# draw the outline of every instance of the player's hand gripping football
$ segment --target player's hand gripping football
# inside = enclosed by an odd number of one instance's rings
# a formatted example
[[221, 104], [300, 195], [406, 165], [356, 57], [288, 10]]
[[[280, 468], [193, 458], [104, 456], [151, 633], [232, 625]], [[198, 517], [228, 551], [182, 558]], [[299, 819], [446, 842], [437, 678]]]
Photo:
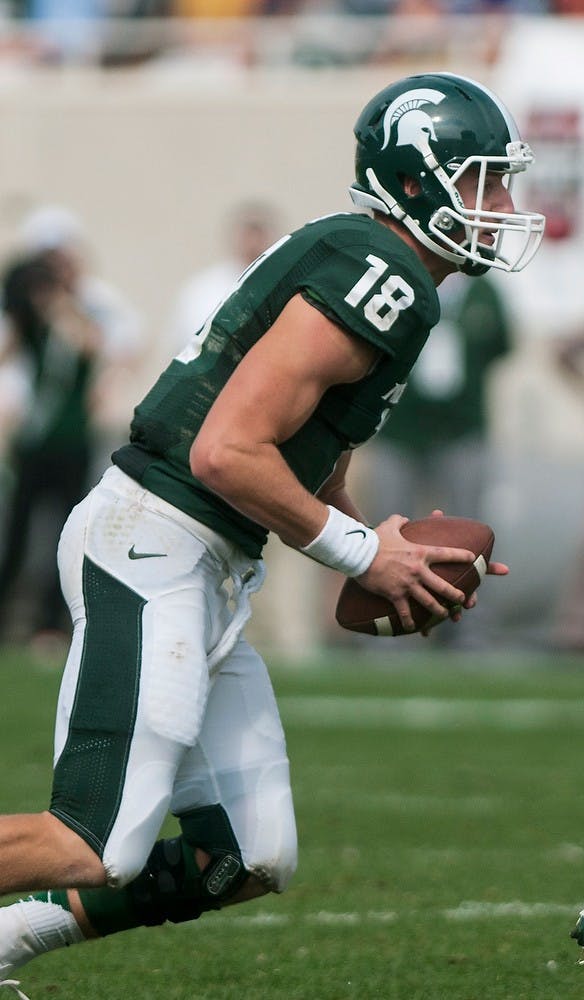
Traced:
[[[448, 610], [441, 601], [466, 609], [473, 607], [477, 602], [474, 594], [467, 598], [463, 592], [438, 576], [431, 568], [432, 563], [473, 563], [475, 556], [472, 551], [466, 549], [416, 544], [404, 538], [400, 530], [408, 519], [400, 515], [393, 515], [375, 528], [380, 540], [379, 549], [369, 569], [357, 579], [359, 584], [368, 590], [385, 596], [392, 602], [406, 632], [415, 631], [415, 625], [409, 601], [414, 599], [440, 621], [450, 616], [456, 621], [460, 616], [460, 610]], [[509, 570], [505, 564], [492, 562], [488, 566], [487, 573], [504, 576]], [[442, 511], [435, 510], [433, 516], [442, 516]]]
[[[469, 610], [475, 607], [478, 599], [476, 591], [465, 600], [460, 609], [450, 609], [449, 616], [453, 622], [458, 622], [462, 617], [462, 609]], [[506, 564], [496, 561], [489, 561], [487, 565], [487, 575], [506, 576], [509, 572], [509, 568]], [[439, 517], [444, 516], [444, 511], [440, 509], [434, 509], [431, 514], [432, 517]], [[423, 631], [422, 634], [428, 636], [429, 632]]]

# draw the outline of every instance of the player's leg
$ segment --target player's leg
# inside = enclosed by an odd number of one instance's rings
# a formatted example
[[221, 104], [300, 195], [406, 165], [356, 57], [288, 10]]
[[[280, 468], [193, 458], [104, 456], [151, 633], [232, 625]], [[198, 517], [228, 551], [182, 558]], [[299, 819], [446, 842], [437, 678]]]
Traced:
[[106, 877], [102, 862], [93, 849], [76, 833], [48, 812], [36, 814], [9, 815], [0, 817], [0, 895], [39, 889], [49, 884], [58, 887], [66, 887], [71, 885], [98, 886], [106, 883]]
[[[60, 548], [64, 588], [74, 623], [74, 635], [61, 687], [55, 735], [55, 774], [47, 845], [56, 860], [56, 870], [35, 880], [36, 855], [20, 846], [20, 859], [26, 876], [25, 887], [103, 884], [105, 873], [110, 884], [125, 884], [142, 870], [168, 808], [177, 766], [201, 724], [208, 685], [206, 650], [216, 639], [208, 617], [204, 591], [210, 583], [219, 594], [216, 568], [209, 559], [203, 568], [203, 578], [195, 586], [193, 572], [205, 551], [204, 545], [184, 532], [177, 539], [175, 526], [167, 519], [145, 517], [138, 503], [113, 505], [101, 490], [98, 496], [83, 502], [73, 513], [64, 532]], [[47, 913], [71, 924], [67, 896], [59, 894], [56, 902], [40, 899], [17, 903], [15, 916], [31, 922], [29, 940], [39, 942]], [[70, 832], [71, 842], [81, 842], [92, 861], [98, 863], [99, 878], [71, 877], [68, 853], [53, 832], [63, 827]], [[127, 558], [135, 533], [147, 528], [171, 555], [155, 571], [151, 561]], [[9, 925], [12, 915], [0, 910], [0, 973], [11, 965], [18, 965], [19, 929], [11, 936]], [[23, 887], [20, 877], [18, 883], [5, 882], [7, 891]], [[120, 549], [120, 558], [102, 547]], [[124, 574], [134, 573], [135, 581], [123, 580]], [[0, 855], [0, 871], [9, 873]], [[160, 681], [166, 675], [172, 679], [170, 686]], [[221, 614], [214, 617], [219, 631]], [[119, 575], [103, 570], [104, 564]], [[169, 722], [173, 733], [164, 729]]]
[[[144, 845], [151, 844], [171, 795], [157, 794], [176, 773], [177, 764], [188, 743], [194, 743], [204, 715], [207, 674], [193, 675], [193, 663], [207, 660], [193, 655], [203, 630], [196, 624], [197, 616], [207, 622], [206, 649], [212, 650], [222, 636], [228, 617], [215, 559], [203, 565], [201, 589], [172, 590], [146, 602], [139, 616], [125, 590], [90, 567], [79, 606], [96, 591], [100, 608], [109, 593], [126, 624], [141, 621], [150, 655], [141, 677], [131, 746], [123, 764], [125, 777], [115, 816], [104, 809], [104, 800], [111, 796], [110, 782], [101, 780], [102, 773], [119, 773], [102, 761], [98, 770], [101, 792], [91, 831], [91, 841], [101, 844], [104, 828], [109, 833], [100, 851], [111, 885], [122, 885], [130, 879]], [[157, 845], [148, 861], [148, 870], [136, 879], [136, 886], [115, 893], [111, 888], [95, 894], [101, 909], [115, 901], [115, 924], [110, 931], [170, 919], [191, 919], [201, 911], [264, 892], [266, 878], [246, 871], [229, 819], [214, 795], [202, 801], [212, 803], [216, 823], [210, 824], [208, 812], [204, 815], [204, 830], [214, 829], [207, 852], [198, 842], [202, 816], [189, 815], [201, 798], [197, 783], [182, 777], [181, 818], [183, 829], [178, 853], [176, 842]], [[112, 614], [108, 619], [109, 628], [100, 630], [108, 648], [101, 651], [99, 671], [94, 669], [91, 651], [95, 645], [84, 638], [80, 648], [90, 651], [84, 660], [82, 698], [74, 669], [66, 670], [62, 690], [56, 743], [58, 759], [53, 807], [74, 829], [84, 826], [82, 816], [76, 812], [76, 795], [71, 796], [70, 766], [84, 731], [84, 718], [91, 716], [92, 728], [99, 720], [103, 705], [89, 710], [92, 678], [103, 679], [116, 660], [117, 642]], [[26, 915], [38, 954], [67, 942], [61, 925], [73, 919], [78, 932], [83, 934], [83, 920], [75, 921], [75, 899], [60, 893], [16, 903], [19, 918]], [[285, 826], [294, 831], [285, 750], [270, 686], [269, 712], [275, 713], [266, 747], [253, 752], [270, 756], [260, 768], [269, 772], [265, 782], [263, 821], [272, 821], [270, 786], [276, 787], [275, 812], [282, 802], [289, 808]], [[32, 957], [22, 946], [23, 932], [2, 926], [0, 966], [4, 973]], [[179, 899], [163, 898], [172, 910], [160, 910], [160, 899], [146, 899], [147, 914], [143, 913], [143, 889], [153, 883], [168, 885], [169, 877], [178, 883]], [[129, 649], [122, 665], [118, 665], [112, 690], [117, 692], [116, 706], [109, 705], [108, 720], [124, 709], [118, 693], [132, 687], [123, 683], [119, 672], [137, 660]], [[260, 713], [258, 733], [262, 733], [265, 698], [256, 697], [252, 685], [242, 725], [247, 726], [249, 706]], [[277, 872], [279, 862], [272, 852], [260, 869], [274, 872], [273, 887], [281, 890], [284, 880]], [[241, 741], [235, 727], [229, 731], [233, 744], [228, 772], [237, 772], [236, 750]], [[83, 785], [73, 773], [73, 791], [83, 793]], [[254, 669], [259, 658], [254, 654], [242, 658]], [[288, 854], [295, 855], [295, 837], [290, 833]], [[177, 623], [191, 623], [184, 636]], [[211, 691], [220, 692], [223, 686], [215, 679]], [[155, 669], [161, 655], [167, 670]], [[240, 656], [232, 654], [234, 675]], [[171, 678], [171, 692], [163, 681], [164, 675]], [[175, 548], [185, 558], [185, 543]], [[99, 733], [87, 730], [93, 744]], [[233, 720], [226, 717], [223, 725], [231, 726]], [[159, 569], [155, 576], [159, 583], [163, 574]], [[132, 914], [138, 899], [140, 912]], [[69, 602], [75, 613], [75, 598]], [[103, 688], [107, 702], [108, 683]], [[131, 636], [139, 630], [127, 628]], [[193, 774], [191, 764], [184, 773]], [[158, 741], [153, 754], [152, 741]]]
[[[73, 916], [80, 940], [113, 934], [133, 927], [197, 919], [202, 913], [273, 891], [283, 891], [296, 867], [296, 833], [285, 744], [276, 704], [264, 664], [247, 643], [240, 641], [214, 678], [199, 742], [186, 755], [177, 773], [172, 808], [179, 818], [182, 835], [157, 843], [141, 875], [119, 891], [109, 888], [52, 895], [51, 899], [36, 897], [54, 907], [51, 929], [36, 931], [45, 951], [67, 944], [64, 933], [56, 934], [60, 910]], [[12, 970], [33, 956], [22, 949], [22, 933], [12, 952]], [[35, 919], [34, 899], [21, 904]]]
[[171, 809], [179, 818], [182, 835], [157, 843], [143, 873], [121, 893], [96, 890], [82, 891], [78, 894], [89, 926], [103, 936], [136, 926], [197, 919], [202, 913], [273, 891], [282, 892], [295, 869], [297, 848], [295, 824], [284, 735], [267, 671], [259, 655], [241, 639], [213, 678], [200, 738], [186, 755], [177, 773]]
[[[58, 888], [73, 885], [102, 885], [107, 877], [94, 839], [88, 838], [84, 823], [73, 824], [62, 814], [52, 811], [38, 814], [0, 817], [0, 890], [2, 894], [51, 886]], [[88, 697], [80, 678], [86, 674], [82, 669], [87, 652], [88, 620], [93, 615], [96, 602], [84, 596], [84, 541], [91, 502], [88, 497], [72, 514], [64, 531], [65, 547], [72, 555], [66, 560], [65, 576], [69, 602], [74, 625], [74, 633], [62, 681], [57, 712], [55, 739], [55, 756], [57, 770], [66, 771], [72, 758], [71, 752], [63, 754], [67, 742], [72, 708], [79, 692], [79, 707], [82, 714], [91, 715], [90, 692]], [[93, 747], [99, 744], [99, 737], [89, 737], [85, 753], [79, 753], [73, 765], [78, 786], [71, 790], [71, 795], [76, 801], [76, 808], [83, 810], [83, 791], [78, 782], [85, 780], [85, 793], [89, 793], [93, 776]]]
[[219, 802], [225, 810], [240, 848], [245, 869], [254, 874], [271, 891], [282, 892], [295, 871], [297, 856], [297, 840], [285, 738], [268, 672], [262, 658], [244, 639], [240, 639], [228, 659], [221, 665], [210, 692], [205, 719], [198, 743], [189, 751], [177, 773], [171, 811], [180, 816], [190, 809]]

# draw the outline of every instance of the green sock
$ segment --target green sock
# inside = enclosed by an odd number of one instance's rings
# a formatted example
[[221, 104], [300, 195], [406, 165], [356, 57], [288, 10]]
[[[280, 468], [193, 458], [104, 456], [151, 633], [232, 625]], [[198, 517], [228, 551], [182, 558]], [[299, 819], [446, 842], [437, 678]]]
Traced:
[[131, 895], [126, 888], [117, 890], [107, 887], [93, 889], [79, 890], [80, 900], [91, 927], [102, 937], [138, 927], [142, 925], [142, 921], [138, 916], [132, 901]]
[[[117, 890], [106, 888], [79, 890], [79, 895], [87, 917], [93, 928], [100, 936], [104, 936], [140, 926], [141, 922], [137, 918], [129, 896], [125, 889]], [[51, 890], [32, 894], [27, 898], [37, 901], [59, 905], [64, 909], [70, 912], [71, 908], [69, 904], [68, 894], [66, 890]]]
[[[129, 895], [125, 889], [117, 890], [106, 888], [79, 890], [79, 895], [87, 917], [92, 927], [100, 936], [104, 936], [140, 926], [141, 922], [137, 917]], [[71, 908], [69, 904], [68, 894], [66, 890], [50, 890], [31, 894], [28, 898], [37, 901], [59, 905], [64, 909], [70, 912]]]

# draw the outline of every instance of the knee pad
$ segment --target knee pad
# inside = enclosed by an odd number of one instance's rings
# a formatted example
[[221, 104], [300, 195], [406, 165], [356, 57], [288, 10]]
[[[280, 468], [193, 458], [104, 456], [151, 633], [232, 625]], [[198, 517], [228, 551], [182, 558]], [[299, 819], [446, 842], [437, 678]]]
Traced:
[[211, 902], [215, 901], [220, 904], [230, 898], [244, 882], [248, 874], [244, 867], [240, 849], [229, 820], [223, 807], [218, 804], [199, 808], [182, 815], [179, 820], [185, 842], [193, 849], [200, 848], [210, 855], [210, 861], [200, 875], [202, 891]]
[[[175, 923], [196, 919], [205, 911], [218, 909], [234, 895], [247, 878], [248, 873], [243, 864], [241, 853], [226, 813], [222, 806], [216, 805], [194, 810], [178, 818], [183, 832], [181, 836], [157, 842], [151, 853], [146, 866], [137, 878], [126, 887], [141, 924], [149, 926], [163, 923], [168, 920]], [[210, 862], [200, 871], [195, 859], [194, 851], [198, 847], [210, 855]]]

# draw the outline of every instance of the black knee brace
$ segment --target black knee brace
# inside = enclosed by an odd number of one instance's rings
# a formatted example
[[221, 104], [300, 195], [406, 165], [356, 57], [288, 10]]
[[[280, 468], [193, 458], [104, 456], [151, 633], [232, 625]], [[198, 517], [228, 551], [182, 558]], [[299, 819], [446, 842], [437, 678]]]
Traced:
[[200, 848], [210, 856], [210, 861], [200, 875], [202, 891], [210, 903], [219, 903], [211, 908], [219, 908], [221, 904], [231, 898], [244, 882], [248, 874], [244, 867], [239, 846], [227, 815], [223, 807], [218, 804], [193, 810], [179, 817], [184, 839], [194, 853], [194, 848]]
[[[142, 872], [125, 890], [130, 894], [132, 906], [143, 925], [151, 926], [169, 921], [176, 923], [196, 919], [205, 911], [219, 908], [235, 894], [247, 877], [238, 845], [226, 812], [220, 804], [193, 810], [178, 818], [183, 834], [175, 838], [159, 841], [154, 847]], [[210, 861], [201, 871], [195, 860], [194, 848], [200, 848], [210, 856]]]

